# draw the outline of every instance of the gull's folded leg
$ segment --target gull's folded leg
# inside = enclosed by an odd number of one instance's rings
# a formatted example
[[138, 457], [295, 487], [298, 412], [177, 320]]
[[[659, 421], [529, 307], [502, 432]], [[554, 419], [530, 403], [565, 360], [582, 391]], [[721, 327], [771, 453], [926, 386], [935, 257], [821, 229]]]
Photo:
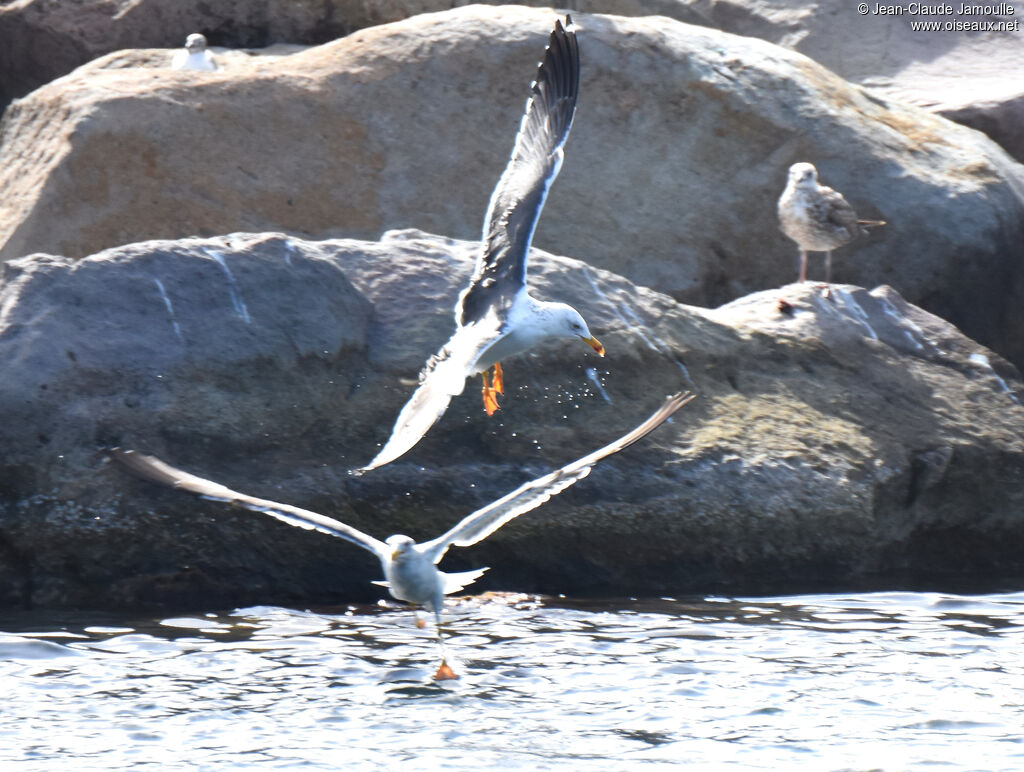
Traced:
[[459, 678], [458, 674], [455, 672], [447, 662], [447, 655], [442, 628], [440, 610], [435, 606], [436, 629], [441, 657], [441, 662], [437, 670], [433, 676], [433, 680], [439, 681], [444, 680], [455, 680]]
[[482, 390], [482, 397], [485, 410], [488, 416], [492, 416], [499, 408], [494, 388], [489, 385], [487, 371], [481, 374], [483, 383]]
[[495, 362], [492, 383], [492, 390], [498, 394], [504, 394], [503, 387], [503, 371], [500, 362]]

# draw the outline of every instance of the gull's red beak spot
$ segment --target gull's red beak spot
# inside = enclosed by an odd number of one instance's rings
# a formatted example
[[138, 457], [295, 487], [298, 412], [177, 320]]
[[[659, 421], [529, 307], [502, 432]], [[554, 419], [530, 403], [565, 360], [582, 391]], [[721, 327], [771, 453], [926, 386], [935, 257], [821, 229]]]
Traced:
[[583, 338], [584, 342], [585, 342], [593, 348], [597, 354], [603, 357], [605, 354], [605, 349], [602, 343], [594, 337], [590, 337], [588, 338]]

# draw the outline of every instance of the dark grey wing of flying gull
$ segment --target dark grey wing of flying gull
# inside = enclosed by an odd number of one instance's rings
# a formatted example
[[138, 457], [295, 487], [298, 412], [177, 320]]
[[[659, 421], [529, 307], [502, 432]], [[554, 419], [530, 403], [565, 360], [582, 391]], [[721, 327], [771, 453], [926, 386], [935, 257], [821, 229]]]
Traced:
[[465, 325], [478, 321], [493, 307], [507, 308], [526, 281], [526, 262], [533, 234], [550, 186], [559, 171], [563, 156], [562, 149], [571, 128], [579, 90], [580, 65], [578, 45], [571, 18], [567, 16], [565, 27], [557, 20], [532, 88], [510, 160], [492, 195], [484, 222], [483, 249], [469, 286], [461, 295], [457, 313], [458, 324]]
[[420, 385], [400, 413], [388, 441], [371, 462], [353, 473], [362, 473], [390, 463], [413, 447], [443, 414], [453, 396], [462, 393], [466, 379], [480, 353], [501, 336], [504, 314], [491, 312], [505, 310], [525, 284], [526, 259], [533, 232], [551, 182], [558, 173], [564, 144], [572, 123], [579, 83], [579, 50], [569, 17], [565, 27], [557, 20], [532, 88], [510, 160], [492, 195], [484, 225], [484, 246], [469, 287], [461, 293], [456, 309], [457, 331], [437, 356], [432, 357], [420, 376]]
[[695, 396], [689, 393], [677, 393], [667, 399], [663, 405], [644, 422], [622, 437], [580, 459], [549, 474], [527, 483], [503, 497], [470, 514], [443, 535], [421, 545], [424, 554], [435, 563], [439, 562], [451, 545], [465, 547], [479, 542], [516, 517], [532, 510], [588, 475], [597, 462], [624, 449], [649, 434]]
[[154, 457], [141, 454], [134, 451], [117, 448], [107, 451], [111, 457], [140, 477], [173, 488], [188, 491], [207, 499], [226, 503], [231, 506], [265, 514], [297, 527], [321, 532], [347, 540], [381, 557], [390, 556], [390, 550], [386, 544], [352, 527], [326, 516], [296, 507], [250, 496], [232, 490], [220, 484], [177, 469]]

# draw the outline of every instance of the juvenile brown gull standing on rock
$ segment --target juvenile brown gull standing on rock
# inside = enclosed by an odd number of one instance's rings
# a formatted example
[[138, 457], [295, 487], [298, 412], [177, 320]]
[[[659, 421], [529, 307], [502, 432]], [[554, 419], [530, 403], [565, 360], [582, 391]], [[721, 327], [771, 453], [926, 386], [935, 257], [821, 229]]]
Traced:
[[[569, 305], [532, 299], [526, 288], [526, 264], [533, 233], [549, 188], [561, 168], [564, 144], [571, 128], [578, 93], [579, 75], [579, 51], [571, 19], [567, 16], [565, 27], [557, 20], [538, 71], [509, 162], [493, 192], [484, 221], [482, 250], [469, 285], [460, 295], [455, 309], [456, 332], [440, 351], [429, 360], [420, 375], [420, 384], [400, 413], [388, 441], [374, 459], [359, 471], [366, 471], [387, 464], [412, 448], [442, 415], [453, 397], [463, 392], [466, 378], [478, 373], [483, 377], [482, 397], [488, 416], [498, 409], [497, 394], [504, 394], [501, 360], [527, 350], [548, 337], [580, 338], [603, 356], [604, 346], [592, 336], [582, 316]], [[493, 366], [493, 381], [487, 375]]]
[[207, 50], [207, 40], [203, 34], [193, 33], [187, 37], [184, 50], [179, 51], [173, 56], [171, 68], [178, 70], [217, 71], [219, 68], [211, 52]]
[[[438, 636], [441, 641], [441, 613], [444, 595], [460, 590], [480, 577], [486, 568], [452, 574], [441, 572], [436, 567], [450, 546], [470, 546], [482, 540], [516, 517], [532, 510], [589, 474], [594, 464], [606, 457], [622, 450], [647, 435], [693, 398], [692, 394], [675, 394], [642, 424], [608, 445], [572, 463], [522, 486], [467, 516], [447, 532], [432, 540], [420, 543], [405, 535], [393, 535], [383, 542], [337, 520], [303, 509], [238, 493], [224, 486], [172, 467], [157, 459], [128, 450], [112, 449], [111, 456], [140, 476], [167, 486], [188, 491], [206, 498], [268, 515], [295, 526], [318, 531], [347, 540], [375, 554], [380, 561], [386, 581], [381, 583], [395, 599], [431, 608], [435, 615]], [[457, 677], [443, 659], [435, 678], [441, 679]]]
[[831, 269], [831, 250], [846, 244], [861, 235], [867, 235], [866, 227], [885, 225], [885, 221], [859, 220], [854, 210], [840, 193], [831, 188], [818, 183], [816, 168], [812, 164], [801, 162], [792, 165], [789, 170], [787, 185], [778, 202], [778, 213], [783, 233], [797, 243], [800, 250], [800, 270], [799, 281], [806, 281], [807, 252], [826, 252], [826, 283], [830, 283]]

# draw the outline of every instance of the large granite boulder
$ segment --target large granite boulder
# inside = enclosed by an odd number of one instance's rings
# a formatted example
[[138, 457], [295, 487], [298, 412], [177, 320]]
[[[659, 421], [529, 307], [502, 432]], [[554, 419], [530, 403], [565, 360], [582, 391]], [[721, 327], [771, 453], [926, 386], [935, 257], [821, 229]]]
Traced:
[[[538, 228], [537, 245], [559, 253], [586, 254], [591, 262], [689, 303], [712, 306], [794, 278], [796, 249], [779, 231], [774, 208], [791, 162], [816, 162], [824, 182], [843, 191], [863, 217], [887, 219], [888, 227], [836, 253], [836, 277], [864, 286], [885, 282], [1016, 362], [1024, 362], [1024, 271], [1024, 202], [1014, 162], [982, 135], [914, 108], [883, 100], [850, 85], [804, 57], [773, 45], [659, 18], [583, 16], [579, 18], [583, 65], [581, 102], [562, 171]], [[550, 11], [475, 6], [363, 30], [338, 41], [274, 60], [246, 59], [219, 73], [179, 73], [161, 69], [107, 69], [91, 64], [11, 105], [0, 125], [0, 260], [40, 251], [80, 257], [123, 242], [250, 230], [281, 230], [304, 236], [376, 238], [387, 228], [412, 226], [463, 238], [476, 238], [491, 191], [510, 151], [527, 87], [553, 19]]]
[[538, 297], [563, 299], [579, 308], [609, 349], [605, 360], [578, 343], [548, 346], [505, 362], [507, 396], [497, 416], [487, 419], [473, 383], [417, 447], [392, 464], [357, 478], [347, 472], [371, 459], [410, 392], [421, 364], [451, 334], [454, 299], [471, 271], [476, 245], [405, 231], [376, 242], [341, 240], [310, 242], [274, 234], [148, 242], [114, 249], [80, 260], [37, 254], [5, 264], [0, 291], [0, 604], [114, 607], [147, 604], [303, 603], [373, 598], [379, 567], [351, 544], [138, 481], [104, 458], [103, 446], [133, 447], [242, 490], [323, 511], [380, 537], [399, 531], [420, 539], [437, 534], [475, 507], [597, 447], [641, 421], [671, 392], [692, 388], [700, 397], [645, 441], [603, 463], [586, 480], [469, 550], [452, 550], [445, 568], [493, 567], [477, 588], [632, 595], [717, 591], [752, 592], [995, 577], [1024, 567], [1019, 545], [1024, 534], [1024, 387], [1015, 368], [941, 320], [907, 303], [894, 290], [835, 285], [827, 298], [811, 283], [766, 291], [713, 310], [695, 308], [578, 261], [534, 252], [530, 283]]
[[[263, 47], [280, 43], [320, 44], [366, 27], [393, 22], [412, 16], [471, 4], [471, 0], [326, 0], [314, 3], [285, 0], [219, 0], [215, 4], [201, 0], [96, 0], [54, 3], [50, 0], [16, 0], [0, 5], [0, 110], [13, 98], [20, 97], [95, 58], [124, 48], [179, 47], [191, 32], [205, 32], [212, 45], [239, 48]], [[571, 7], [576, 11], [637, 16], [661, 14], [692, 23], [701, 23], [702, 13], [677, 0], [574, 0]], [[547, 0], [524, 0], [520, 6], [551, 7]], [[500, 5], [502, 0], [485, 0], [490, 5]]]
[[55, 3], [48, 0], [16, 0], [0, 7], [0, 106], [100, 56], [126, 48], [176, 48], [182, 46], [188, 33], [205, 32], [212, 45], [232, 47], [262, 47], [277, 43], [319, 44], [348, 34], [362, 27], [394, 21], [427, 10], [439, 10], [437, 0], [327, 0], [313, 4], [291, 0], [219, 0], [215, 4], [201, 0], [95, 0]]
[[[777, 4], [739, 0], [577, 0], [570, 5], [575, 12], [639, 16], [660, 15], [737, 34], [757, 37], [799, 51], [849, 80], [871, 86], [985, 132], [1019, 160], [1024, 160], [1024, 138], [1019, 128], [1021, 91], [1009, 74], [1024, 68], [1024, 48], [1020, 44], [1020, 9], [981, 16], [880, 14], [871, 3], [867, 14], [845, 0], [807, 0]], [[101, 55], [127, 48], [179, 47], [187, 34], [202, 30], [216, 46], [252, 48], [281, 43], [319, 44], [367, 27], [470, 4], [469, 0], [327, 0], [317, 3], [297, 3], [290, 0], [232, 0], [213, 4], [199, 0], [109, 0], [53, 3], [48, 0], [18, 0], [0, 6], [0, 110], [9, 102]], [[945, 24], [950, 22], [1003, 23], [1004, 28], [966, 32], [960, 29], [914, 29], [910, 23]], [[547, 0], [521, 0], [520, 6], [549, 7]], [[485, 4], [500, 5], [502, 0], [484, 0]]]

